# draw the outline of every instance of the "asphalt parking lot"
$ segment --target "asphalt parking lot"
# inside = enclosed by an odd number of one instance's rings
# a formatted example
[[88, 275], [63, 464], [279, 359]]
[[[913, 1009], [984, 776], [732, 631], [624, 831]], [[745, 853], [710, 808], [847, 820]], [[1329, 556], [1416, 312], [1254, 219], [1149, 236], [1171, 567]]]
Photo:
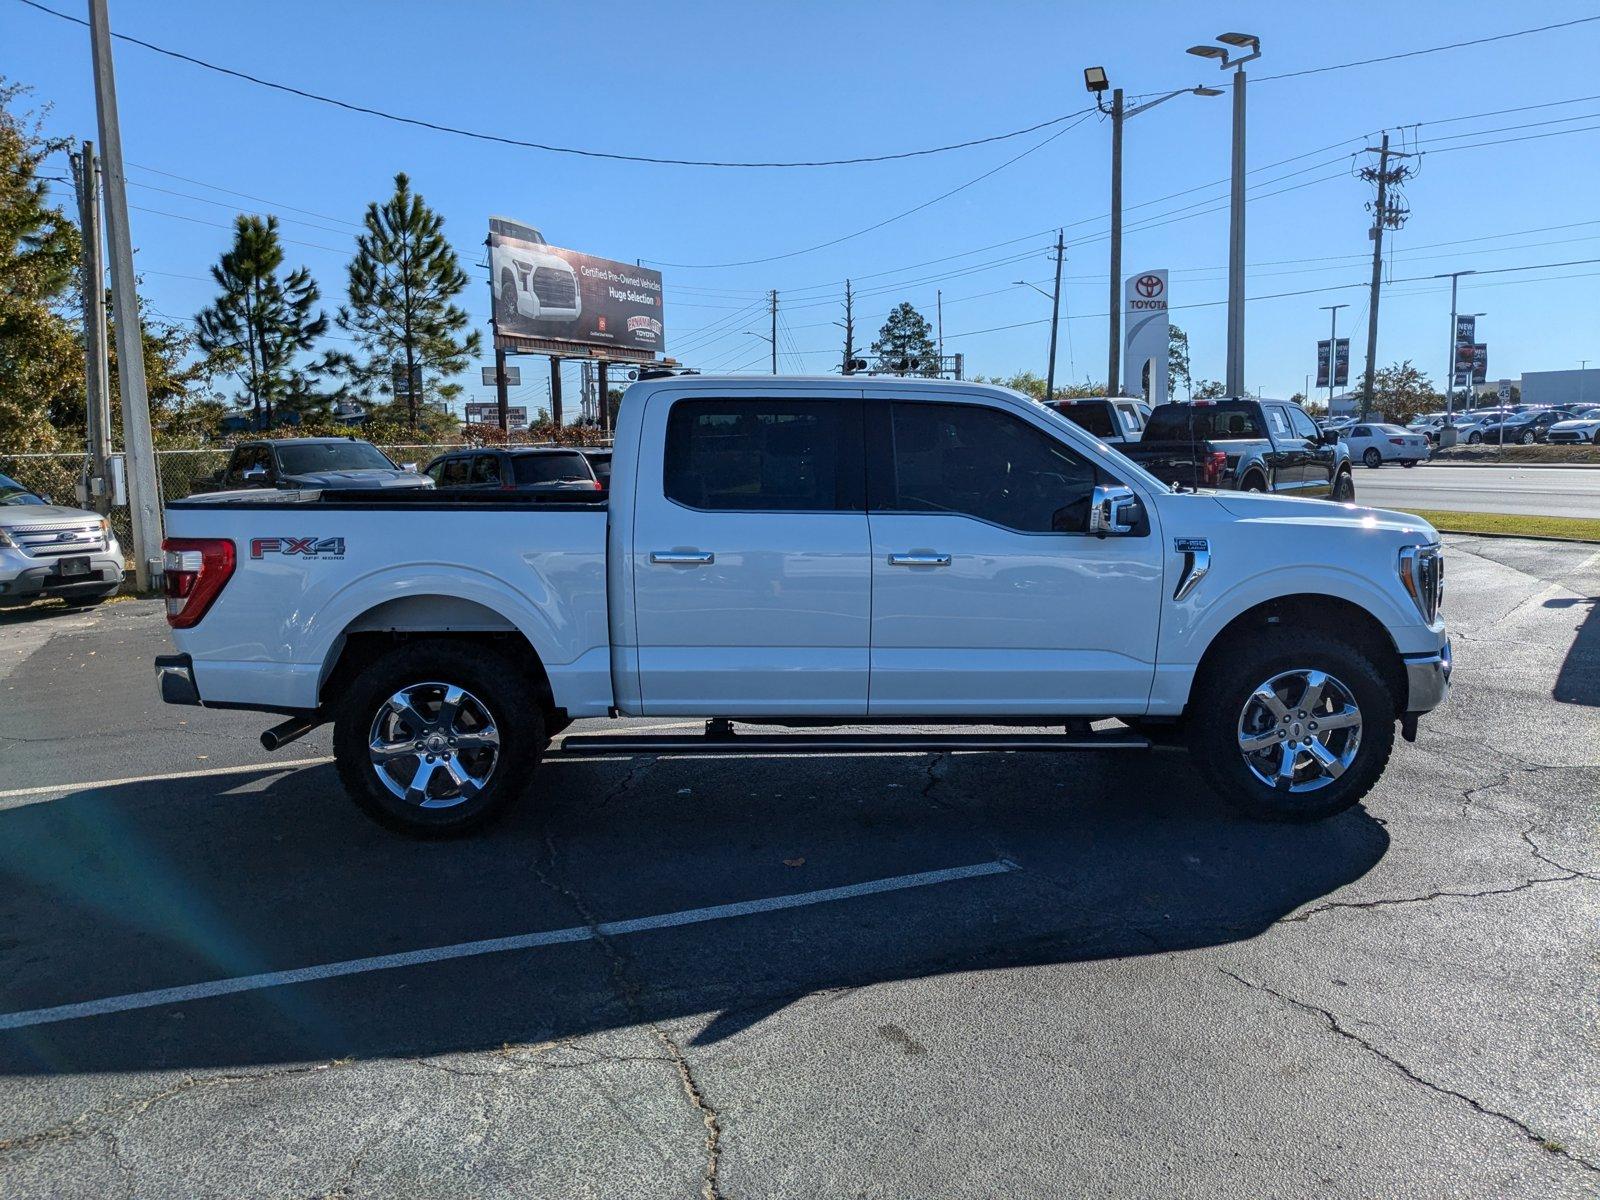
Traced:
[[[509, 821], [470, 841], [421, 845], [374, 828], [339, 794], [323, 730], [271, 757], [254, 741], [269, 717], [161, 706], [148, 664], [168, 643], [157, 605], [132, 601], [81, 615], [34, 609], [0, 619], [0, 1194], [9, 1197], [598, 1196], [1591, 1196], [1600, 1180], [1596, 919], [1600, 917], [1600, 546], [1447, 537], [1457, 689], [1361, 807], [1311, 828], [1249, 824], [1221, 808], [1177, 752], [1132, 757], [939, 755], [554, 762]], [[240, 990], [161, 1000], [162, 991], [221, 981]], [[89, 1014], [60, 1020], [37, 1012], [81, 1003]]]

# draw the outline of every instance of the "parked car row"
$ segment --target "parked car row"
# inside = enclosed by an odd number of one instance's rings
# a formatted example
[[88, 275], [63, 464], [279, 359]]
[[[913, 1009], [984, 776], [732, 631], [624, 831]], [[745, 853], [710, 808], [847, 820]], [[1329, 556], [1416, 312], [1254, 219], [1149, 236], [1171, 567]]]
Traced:
[[1377, 468], [1391, 461], [1398, 461], [1401, 466], [1409, 468], [1431, 456], [1430, 440], [1425, 434], [1404, 429], [1396, 425], [1384, 423], [1358, 423], [1337, 434], [1348, 446], [1351, 460], [1359, 460], [1368, 468]]

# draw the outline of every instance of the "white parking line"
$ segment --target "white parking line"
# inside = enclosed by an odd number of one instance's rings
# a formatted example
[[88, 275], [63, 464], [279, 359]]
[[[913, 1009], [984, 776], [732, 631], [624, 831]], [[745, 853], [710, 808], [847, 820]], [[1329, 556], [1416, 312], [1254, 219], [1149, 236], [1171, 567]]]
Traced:
[[922, 872], [814, 891], [602, 923], [595, 927], [579, 926], [342, 961], [289, 970], [212, 981], [0, 1015], [0, 1030], [21, 1028], [366, 973], [484, 955], [572, 943], [816, 905], [835, 901], [1011, 872], [1019, 867], [1007, 859], [966, 866]]
[[[0, 811], [25, 806], [36, 797], [62, 795], [75, 792], [131, 785], [237, 774], [284, 771], [334, 762], [333, 756], [317, 756], [298, 759], [291, 759], [108, 779], [46, 785], [0, 790]], [[699, 726], [701, 721], [680, 721], [670, 723], [627, 728], [624, 732], [631, 734], [653, 732]]]

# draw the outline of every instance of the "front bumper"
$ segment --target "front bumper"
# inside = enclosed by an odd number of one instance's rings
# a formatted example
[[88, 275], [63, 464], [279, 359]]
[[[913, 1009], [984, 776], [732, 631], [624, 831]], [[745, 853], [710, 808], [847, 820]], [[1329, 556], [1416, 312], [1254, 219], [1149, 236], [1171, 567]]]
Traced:
[[161, 698], [165, 703], [194, 706], [201, 706], [201, 701], [194, 675], [192, 658], [187, 654], [157, 656], [154, 663]]
[[1426, 713], [1440, 706], [1448, 696], [1453, 665], [1451, 643], [1447, 637], [1442, 648], [1433, 654], [1405, 657], [1408, 691], [1406, 713], [1411, 714]]
[[124, 570], [120, 555], [105, 553], [69, 557], [89, 557], [88, 573], [76, 575], [63, 575], [60, 561], [41, 561], [13, 552], [0, 552], [0, 599], [9, 600], [30, 599], [42, 596], [73, 596], [115, 592], [123, 582]]

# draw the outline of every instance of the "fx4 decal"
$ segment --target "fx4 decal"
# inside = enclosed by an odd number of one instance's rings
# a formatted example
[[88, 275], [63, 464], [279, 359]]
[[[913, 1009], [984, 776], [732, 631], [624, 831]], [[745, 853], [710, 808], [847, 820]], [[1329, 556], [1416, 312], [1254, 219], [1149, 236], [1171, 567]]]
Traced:
[[266, 537], [252, 539], [250, 545], [250, 558], [260, 559], [269, 554], [328, 559], [343, 559], [345, 552], [345, 539], [341, 537], [322, 538], [310, 537]]

